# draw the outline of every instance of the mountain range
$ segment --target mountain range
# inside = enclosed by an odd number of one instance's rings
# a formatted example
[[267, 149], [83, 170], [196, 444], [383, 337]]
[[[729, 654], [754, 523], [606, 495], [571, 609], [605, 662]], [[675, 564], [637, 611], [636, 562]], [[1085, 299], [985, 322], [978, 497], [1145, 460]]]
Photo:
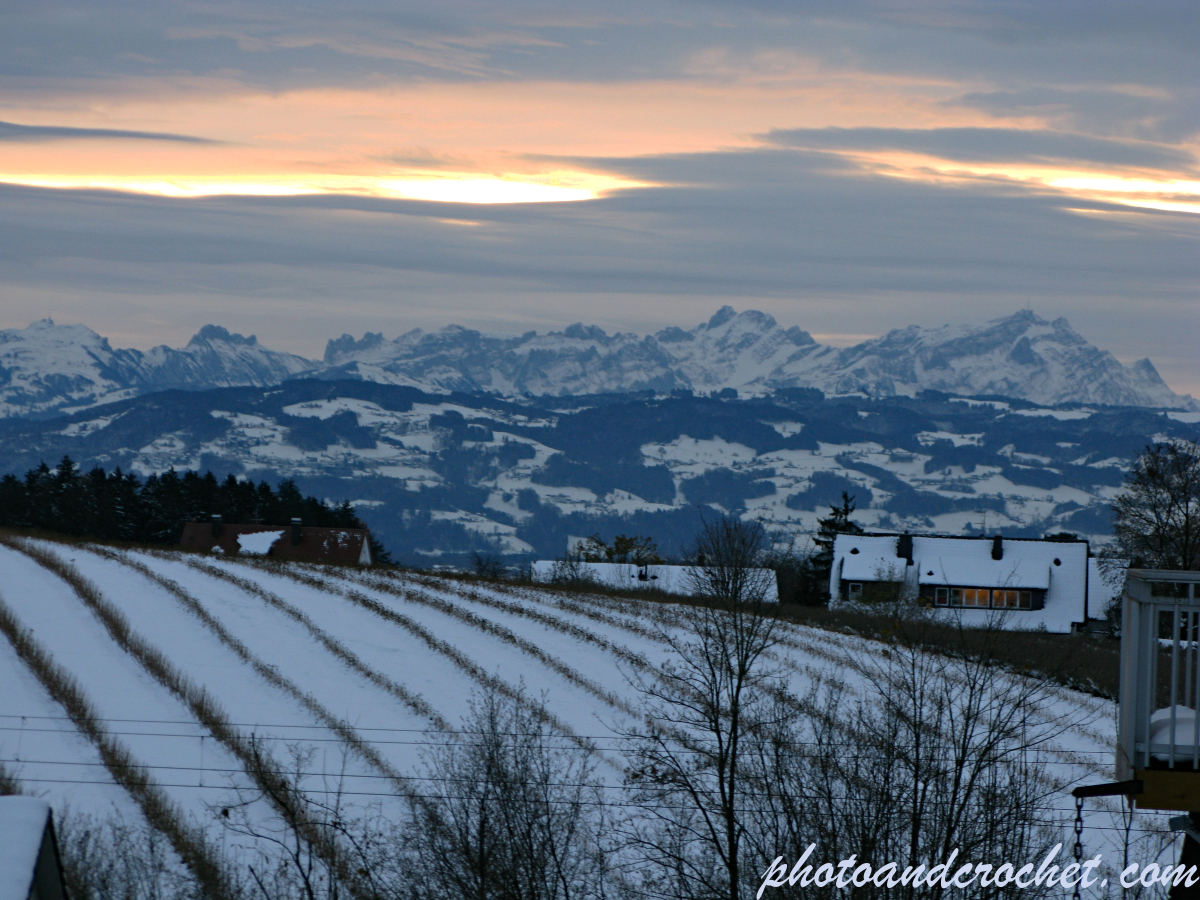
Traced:
[[274, 350], [215, 325], [206, 325], [181, 350], [160, 346], [147, 352], [112, 348], [107, 339], [81, 325], [57, 325], [47, 318], [25, 328], [0, 331], [0, 416], [46, 415], [173, 388], [197, 390], [231, 386], [270, 386], [295, 377], [378, 382], [436, 392], [482, 392], [505, 397], [559, 397], [610, 393], [733, 392], [756, 397], [786, 388], [816, 388], [828, 395], [913, 396], [928, 390], [967, 396], [1006, 396], [1048, 405], [1067, 403], [1199, 410], [1200, 402], [1170, 390], [1148, 358], [1126, 366], [1076, 333], [1065, 318], [1048, 321], [1026, 310], [979, 325], [911, 326], [845, 349], [822, 344], [798, 327], [784, 328], [766, 313], [725, 307], [694, 328], [669, 327], [651, 335], [608, 333], [594, 325], [575, 324], [560, 332], [496, 335], [452, 325], [432, 332], [415, 329], [391, 340], [370, 331], [359, 340], [347, 334], [328, 342], [322, 362]]
[[254, 336], [248, 338], [214, 325], [206, 325], [181, 349], [159, 346], [145, 352], [134, 349], [113, 349], [107, 339], [83, 325], [59, 325], [45, 318], [23, 329], [0, 330], [0, 416], [27, 416], [82, 409], [135, 396], [176, 388], [193, 390], [244, 385], [267, 386], [318, 368], [319, 364], [296, 355], [265, 349]]

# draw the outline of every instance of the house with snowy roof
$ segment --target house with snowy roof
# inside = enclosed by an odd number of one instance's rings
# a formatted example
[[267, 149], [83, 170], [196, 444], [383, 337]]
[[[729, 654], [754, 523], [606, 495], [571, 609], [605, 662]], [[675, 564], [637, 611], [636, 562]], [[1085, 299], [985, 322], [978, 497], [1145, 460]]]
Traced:
[[994, 537], [962, 537], [902, 534], [842, 534], [835, 538], [830, 585], [831, 606], [890, 602], [901, 599], [911, 600], [954, 617], [967, 625], [999, 624], [1008, 629], [1044, 629], [1064, 633], [1079, 629], [1090, 620], [1103, 616], [1112, 590], [1111, 578], [1102, 578], [1085, 540], [1068, 541]]
[[189, 522], [185, 524], [179, 545], [182, 549], [229, 555], [269, 557], [273, 559], [306, 562], [372, 565], [369, 532], [365, 529], [304, 526], [299, 519], [293, 519], [289, 526], [223, 523], [220, 515], [213, 515], [211, 522]]
[[0, 900], [66, 900], [67, 896], [50, 804], [41, 798], [15, 795], [0, 797]]

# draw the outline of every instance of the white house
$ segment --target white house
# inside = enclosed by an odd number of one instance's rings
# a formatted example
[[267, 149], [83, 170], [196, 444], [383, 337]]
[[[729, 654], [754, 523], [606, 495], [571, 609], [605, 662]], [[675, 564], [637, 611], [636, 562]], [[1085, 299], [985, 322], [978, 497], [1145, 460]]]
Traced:
[[[531, 565], [531, 580], [546, 583], [564, 580], [568, 575], [577, 573], [580, 579], [613, 588], [658, 590], [666, 593], [686, 596], [695, 593], [694, 567], [671, 565], [643, 565], [618, 563], [574, 562], [567, 564], [554, 560], [539, 560]], [[778, 602], [778, 591], [775, 573], [769, 569], [750, 569], [749, 576], [750, 582], [762, 585], [765, 591], [764, 601]], [[568, 573], [563, 569], [568, 564], [574, 572]]]
[[1089, 603], [1107, 602], [1108, 585], [1092, 587], [1088, 582], [1098, 574], [1088, 558], [1088, 542], [1081, 540], [1067, 542], [999, 537], [951, 537], [902, 534], [837, 535], [834, 545], [830, 587], [831, 605], [879, 602], [905, 597], [960, 619], [967, 625], [1001, 622], [1005, 628], [1069, 632], [1104, 613], [1104, 608], [1089, 609]]

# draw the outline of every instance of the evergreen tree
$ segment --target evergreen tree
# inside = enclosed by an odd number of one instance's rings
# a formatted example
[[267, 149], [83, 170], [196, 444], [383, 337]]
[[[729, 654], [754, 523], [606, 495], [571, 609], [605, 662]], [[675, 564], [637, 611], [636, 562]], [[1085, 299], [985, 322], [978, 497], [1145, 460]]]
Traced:
[[830, 514], [826, 517], [818, 520], [818, 528], [813, 540], [819, 550], [811, 556], [811, 576], [815, 588], [827, 597], [829, 580], [832, 568], [834, 542], [838, 534], [863, 534], [863, 529], [850, 518], [856, 509], [855, 498], [843, 490], [841, 507], [831, 505]]
[[[133, 474], [116, 469], [110, 474], [98, 466], [83, 475], [74, 461], [65, 455], [53, 471], [44, 463], [26, 473], [23, 480], [11, 474], [0, 477], [0, 527], [42, 530], [101, 540], [122, 540], [153, 544], [171, 545], [179, 543], [185, 523], [220, 515], [224, 521], [286, 526], [295, 518], [310, 526], [366, 529], [348, 500], [334, 507], [319, 498], [304, 495], [290, 478], [282, 481], [275, 490], [266, 482], [241, 481], [231, 474], [221, 481], [210, 471], [202, 475], [193, 471], [152, 474], [143, 483]], [[391, 558], [381, 543], [371, 536], [370, 543], [373, 560], [390, 564]]]

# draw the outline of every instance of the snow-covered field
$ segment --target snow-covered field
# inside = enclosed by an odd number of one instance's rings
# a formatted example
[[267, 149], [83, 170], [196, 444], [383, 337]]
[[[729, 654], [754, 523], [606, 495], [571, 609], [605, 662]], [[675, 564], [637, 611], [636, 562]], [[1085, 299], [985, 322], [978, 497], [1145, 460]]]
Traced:
[[[484, 685], [537, 703], [564, 747], [595, 747], [602, 761], [597, 770], [616, 804], [623, 795], [622, 731], [632, 724], [638, 697], [627, 676], [655, 670], [670, 657], [655, 626], [672, 627], [674, 608], [647, 602], [442, 579], [421, 575], [298, 566], [283, 570], [248, 561], [28, 541], [0, 547], [0, 605], [50, 660], [75, 680], [109, 744], [124, 748], [192, 824], [218, 846], [222, 840], [218, 810], [240, 791], [254, 792], [243, 754], [252, 735], [282, 765], [292, 749], [310, 750], [311, 787], [340, 778], [346, 797], [393, 808], [407, 792], [418, 792], [422, 747], [453, 739], [474, 693]], [[28, 791], [45, 796], [56, 809], [142, 816], [138, 800], [106, 769], [96, 736], [84, 734], [9, 640], [0, 641], [0, 760]], [[1043, 777], [1063, 790], [1047, 819], [1070, 818], [1072, 785], [1111, 780], [1114, 704], [1055, 687], [1040, 713], [1045, 723], [1069, 723], [1048, 745]], [[883, 653], [883, 644], [845, 634], [789, 625], [773, 656], [801, 695], [817, 672], [837, 673], [853, 690], [863, 682], [858, 670]], [[1121, 860], [1122, 822], [1118, 802], [1089, 801], [1086, 816], [1087, 854]], [[1132, 835], [1161, 830], [1164, 815], [1137, 815]], [[89, 604], [62, 573], [79, 575], [96, 587]], [[169, 678], [142, 660], [153, 650], [173, 666]], [[267, 824], [275, 813], [262, 803], [252, 813]], [[196, 688], [207, 699], [208, 718], [197, 713]]]

